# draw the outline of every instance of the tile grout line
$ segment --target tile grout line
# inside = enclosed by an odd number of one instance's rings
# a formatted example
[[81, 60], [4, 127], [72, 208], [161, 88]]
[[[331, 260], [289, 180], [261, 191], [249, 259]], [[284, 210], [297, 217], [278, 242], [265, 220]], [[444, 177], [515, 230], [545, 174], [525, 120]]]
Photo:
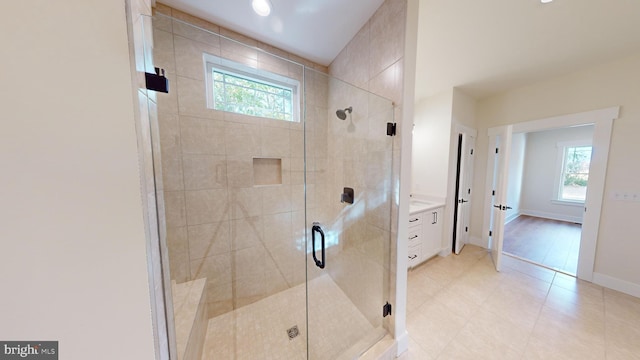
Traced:
[[545, 298], [540, 308], [532, 329], [527, 338], [527, 342], [524, 347], [521, 354], [521, 358], [524, 359], [524, 357], [529, 346], [531, 339], [536, 328], [538, 324], [542, 311], [544, 308], [548, 298], [550, 292], [554, 282], [558, 273], [559, 272], [555, 271], [554, 272], [553, 278], [552, 278], [546, 293]]

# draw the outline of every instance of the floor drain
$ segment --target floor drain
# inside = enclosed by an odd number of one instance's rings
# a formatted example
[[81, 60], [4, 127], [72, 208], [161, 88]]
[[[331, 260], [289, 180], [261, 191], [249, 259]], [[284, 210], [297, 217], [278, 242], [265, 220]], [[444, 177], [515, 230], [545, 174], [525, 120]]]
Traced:
[[287, 333], [290, 340], [292, 340], [299, 335], [299, 330], [297, 326], [298, 325], [295, 325], [287, 330]]

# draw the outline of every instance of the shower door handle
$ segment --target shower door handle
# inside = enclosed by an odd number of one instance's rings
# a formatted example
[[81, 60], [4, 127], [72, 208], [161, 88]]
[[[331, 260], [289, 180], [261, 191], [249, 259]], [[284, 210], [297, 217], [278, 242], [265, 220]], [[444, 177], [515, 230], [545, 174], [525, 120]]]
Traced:
[[[314, 221], [312, 228], [312, 255], [316, 265], [317, 266], [322, 269], [325, 267], [325, 235], [319, 223]], [[315, 235], [317, 231], [321, 236], [321, 261], [317, 259], [316, 252], [315, 239]]]

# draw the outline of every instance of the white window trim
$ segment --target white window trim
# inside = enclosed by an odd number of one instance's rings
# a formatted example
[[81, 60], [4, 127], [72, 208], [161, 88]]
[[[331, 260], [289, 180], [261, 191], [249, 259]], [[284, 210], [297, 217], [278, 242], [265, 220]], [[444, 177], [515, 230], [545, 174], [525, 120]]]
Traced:
[[[288, 122], [300, 122], [300, 81], [264, 70], [255, 68], [227, 59], [222, 58], [211, 54], [203, 53], [203, 60], [206, 83], [207, 108], [214, 109], [213, 78], [213, 68], [233, 75], [242, 77], [248, 80], [254, 80], [281, 87], [291, 89], [292, 93], [292, 120]], [[273, 119], [279, 121], [286, 121], [288, 120]]]
[[581, 139], [583, 140], [563, 141], [556, 143], [557, 152], [556, 168], [554, 182], [554, 191], [551, 202], [555, 204], [574, 206], [584, 206], [585, 201], [563, 199], [561, 196], [562, 189], [561, 182], [563, 182], [564, 160], [564, 155], [566, 147], [583, 147], [588, 146], [592, 147], [592, 139]]

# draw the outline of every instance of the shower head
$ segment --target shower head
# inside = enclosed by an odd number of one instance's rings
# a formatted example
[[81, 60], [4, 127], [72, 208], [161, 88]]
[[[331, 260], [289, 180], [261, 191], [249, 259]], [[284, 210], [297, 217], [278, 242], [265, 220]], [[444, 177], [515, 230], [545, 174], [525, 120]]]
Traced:
[[337, 117], [342, 120], [345, 120], [347, 116], [346, 114], [352, 112], [352, 107], [348, 107], [343, 110], [341, 109], [337, 110], [336, 113]]

